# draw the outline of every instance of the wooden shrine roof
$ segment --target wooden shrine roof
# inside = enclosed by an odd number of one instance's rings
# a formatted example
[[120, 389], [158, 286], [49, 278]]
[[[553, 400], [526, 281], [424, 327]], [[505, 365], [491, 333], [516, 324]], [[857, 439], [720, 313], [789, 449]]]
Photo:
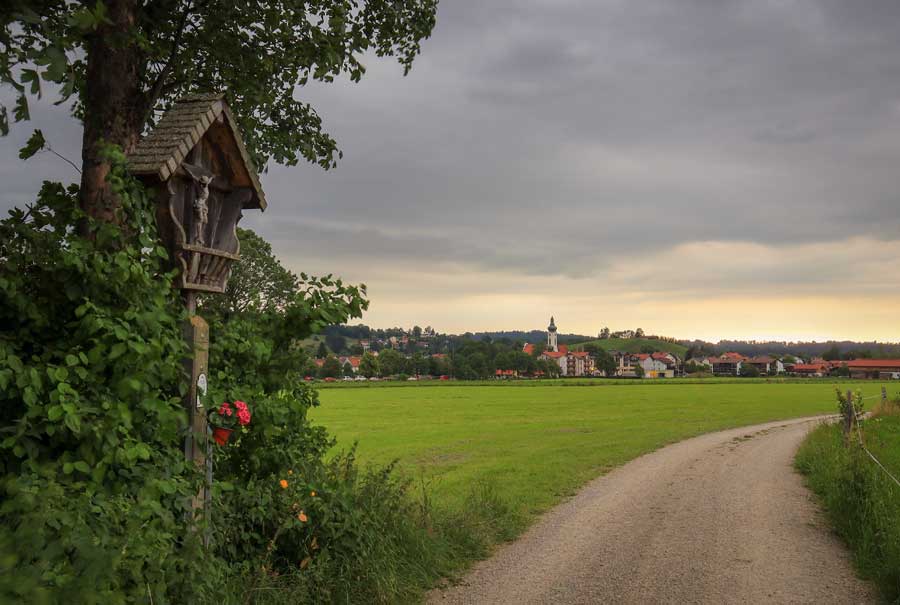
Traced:
[[161, 181], [166, 181], [177, 171], [188, 154], [218, 119], [226, 126], [231, 136], [240, 166], [234, 167], [252, 189], [254, 194], [246, 207], [265, 210], [267, 203], [258, 176], [241, 137], [236, 121], [221, 93], [192, 95], [177, 100], [171, 109], [165, 113], [155, 128], [139, 142], [135, 149], [128, 157], [129, 171], [138, 176], [154, 176]]

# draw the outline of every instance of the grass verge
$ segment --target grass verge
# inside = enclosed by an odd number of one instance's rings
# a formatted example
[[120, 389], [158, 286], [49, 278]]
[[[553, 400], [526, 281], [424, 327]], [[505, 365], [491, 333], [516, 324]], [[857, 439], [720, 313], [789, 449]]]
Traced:
[[[900, 488], [868, 456], [855, 442], [849, 447], [845, 447], [841, 428], [836, 425], [823, 425], [813, 431], [799, 449], [795, 466], [806, 476], [809, 487], [818, 495], [834, 528], [850, 547], [860, 575], [875, 582], [888, 602], [900, 603]], [[900, 409], [895, 405], [876, 410], [876, 414], [862, 425], [866, 447], [896, 476], [900, 476]]]

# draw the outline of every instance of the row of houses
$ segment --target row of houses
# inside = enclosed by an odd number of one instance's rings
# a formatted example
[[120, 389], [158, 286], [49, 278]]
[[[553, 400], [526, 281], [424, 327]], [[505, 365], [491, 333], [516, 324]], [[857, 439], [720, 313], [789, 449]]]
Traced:
[[710, 373], [722, 376], [739, 376], [744, 365], [748, 364], [754, 366], [762, 375], [779, 374], [788, 371], [785, 364], [779, 359], [769, 356], [761, 356], [749, 357], [733, 352], [728, 352], [719, 356], [688, 359], [687, 363], [707, 368]]
[[846, 367], [844, 374], [856, 379], [882, 379], [893, 380], [900, 379], [900, 360], [894, 359], [867, 359], [845, 360], [833, 360], [829, 361], [819, 359], [803, 364], [798, 364], [791, 366], [789, 371], [799, 375], [815, 377], [823, 377], [839, 373]]
[[747, 364], [754, 365], [761, 375], [784, 374], [812, 377], [821, 377], [843, 373], [853, 378], [866, 379], [900, 379], [900, 360], [881, 359], [825, 360], [820, 358], [790, 363], [768, 356], [747, 357], [738, 353], [730, 352], [716, 357], [696, 358], [690, 359], [687, 363], [705, 367], [713, 374], [721, 376], [741, 376], [742, 368]]
[[643, 353], [629, 353], [612, 351], [611, 354], [616, 363], [616, 376], [621, 377], [672, 378], [678, 373], [680, 364], [679, 360], [675, 355], [665, 352]]

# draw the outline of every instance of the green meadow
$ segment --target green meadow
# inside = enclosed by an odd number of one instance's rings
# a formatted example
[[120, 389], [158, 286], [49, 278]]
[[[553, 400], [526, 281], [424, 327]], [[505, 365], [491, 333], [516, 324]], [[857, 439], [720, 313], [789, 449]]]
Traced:
[[400, 469], [437, 509], [460, 510], [476, 486], [488, 486], [521, 524], [527, 524], [531, 516], [552, 506], [591, 479], [646, 452], [705, 432], [781, 419], [836, 412], [834, 388], [861, 390], [865, 396], [878, 395], [883, 382], [786, 382], [631, 382], [623, 384], [565, 387], [552, 383], [531, 383], [534, 387], [412, 383], [407, 388], [325, 388], [320, 391], [321, 406], [311, 411], [313, 422], [326, 426], [338, 441], [338, 449], [347, 449], [357, 442], [360, 461], [381, 464], [397, 461]]

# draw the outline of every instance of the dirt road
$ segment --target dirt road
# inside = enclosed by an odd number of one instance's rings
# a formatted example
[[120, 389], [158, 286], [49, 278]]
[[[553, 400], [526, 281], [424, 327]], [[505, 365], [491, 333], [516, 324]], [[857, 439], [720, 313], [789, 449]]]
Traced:
[[477, 564], [458, 586], [429, 593], [429, 604], [620, 603], [875, 603], [875, 591], [854, 576], [847, 551], [830, 531], [792, 464], [794, 453], [813, 421], [793, 420], [719, 432], [694, 438], [643, 456], [588, 484], [574, 498], [549, 512], [518, 541], [504, 546], [490, 559]]

